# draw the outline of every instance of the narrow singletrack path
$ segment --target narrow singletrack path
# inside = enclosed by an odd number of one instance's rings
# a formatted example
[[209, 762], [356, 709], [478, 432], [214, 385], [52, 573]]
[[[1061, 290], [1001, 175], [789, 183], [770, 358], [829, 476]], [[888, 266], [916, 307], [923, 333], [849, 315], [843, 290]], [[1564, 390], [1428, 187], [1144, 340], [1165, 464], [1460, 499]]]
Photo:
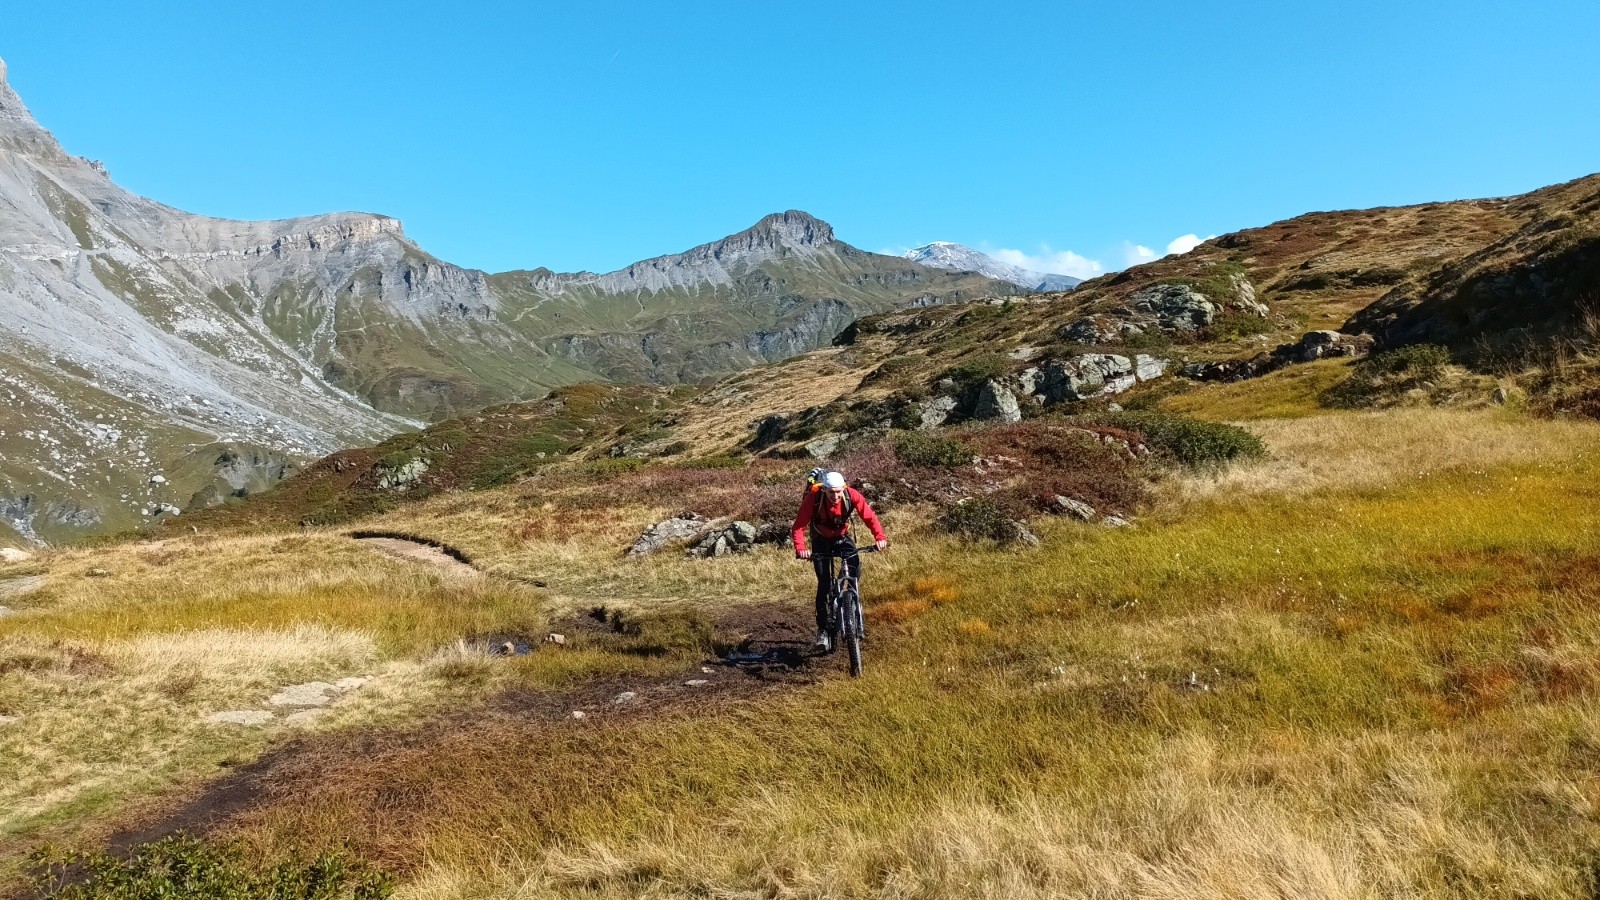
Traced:
[[355, 539], [388, 556], [419, 562], [435, 567], [445, 574], [457, 577], [481, 577], [482, 573], [478, 569], [442, 548], [419, 540], [396, 536], [366, 536], [356, 535]]

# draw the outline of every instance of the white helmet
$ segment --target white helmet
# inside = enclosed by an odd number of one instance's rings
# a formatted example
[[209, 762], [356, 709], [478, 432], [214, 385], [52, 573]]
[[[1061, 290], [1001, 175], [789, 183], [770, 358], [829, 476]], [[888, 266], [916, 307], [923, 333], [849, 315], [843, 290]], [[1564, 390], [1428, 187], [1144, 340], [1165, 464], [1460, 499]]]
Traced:
[[825, 487], [831, 490], [843, 490], [846, 486], [846, 481], [844, 477], [841, 473], [834, 471], [830, 471], [824, 477], [823, 483]]

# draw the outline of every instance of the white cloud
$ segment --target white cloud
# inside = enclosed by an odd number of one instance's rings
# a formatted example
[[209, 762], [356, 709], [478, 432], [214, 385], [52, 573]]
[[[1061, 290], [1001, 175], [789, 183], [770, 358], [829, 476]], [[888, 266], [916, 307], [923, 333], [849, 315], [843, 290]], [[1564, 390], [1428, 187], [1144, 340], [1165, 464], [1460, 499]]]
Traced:
[[1082, 279], [1090, 279], [1106, 272], [1102, 263], [1068, 250], [1056, 251], [1045, 244], [1039, 244], [1039, 253], [1031, 254], [1013, 249], [984, 250], [991, 256], [1003, 262], [1036, 272], [1065, 275]]
[[1124, 241], [1120, 248], [1123, 267], [1134, 266], [1155, 260], [1159, 256], [1151, 248]]
[[1193, 232], [1173, 239], [1166, 246], [1167, 255], [1178, 254], [1184, 254], [1192, 250], [1200, 244], [1217, 236], [1212, 234], [1203, 239]]

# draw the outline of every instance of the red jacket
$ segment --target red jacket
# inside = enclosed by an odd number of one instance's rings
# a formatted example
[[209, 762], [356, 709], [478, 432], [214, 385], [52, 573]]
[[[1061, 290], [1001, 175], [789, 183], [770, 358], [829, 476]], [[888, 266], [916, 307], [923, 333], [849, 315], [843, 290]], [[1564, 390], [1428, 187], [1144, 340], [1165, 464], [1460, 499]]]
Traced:
[[[808, 528], [814, 528], [819, 537], [833, 539], [848, 534], [850, 523], [844, 512], [843, 497], [839, 503], [828, 503], [827, 492], [819, 489], [809, 492], [801, 503], [792, 531], [796, 552], [803, 552], [806, 548], [805, 536]], [[876, 541], [887, 541], [886, 537], [878, 518], [862, 494], [854, 488], [847, 487], [846, 491], [854, 510], [872, 533]]]

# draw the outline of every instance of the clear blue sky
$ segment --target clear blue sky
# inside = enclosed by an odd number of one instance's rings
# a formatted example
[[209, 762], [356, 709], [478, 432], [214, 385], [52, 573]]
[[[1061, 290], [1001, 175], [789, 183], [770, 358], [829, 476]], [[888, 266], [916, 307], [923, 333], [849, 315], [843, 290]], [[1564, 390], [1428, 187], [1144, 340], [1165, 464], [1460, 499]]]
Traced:
[[350, 209], [397, 215], [425, 249], [458, 264], [495, 271], [538, 266], [604, 271], [737, 232], [768, 212], [799, 207], [833, 223], [840, 238], [870, 251], [948, 240], [1042, 258], [1070, 251], [1114, 270], [1137, 244], [1161, 252], [1175, 236], [1225, 233], [1307, 211], [1518, 193], [1600, 170], [1600, 4], [1592, 0], [1501, 2], [1048, 2], [987, 5], [945, 2], [713, 2], [457, 3], [353, 2], [301, 4], [100, 3], [60, 0], [9, 5], [0, 42], [14, 88], [71, 152], [102, 160], [123, 186], [182, 209], [224, 217], [273, 218]]

